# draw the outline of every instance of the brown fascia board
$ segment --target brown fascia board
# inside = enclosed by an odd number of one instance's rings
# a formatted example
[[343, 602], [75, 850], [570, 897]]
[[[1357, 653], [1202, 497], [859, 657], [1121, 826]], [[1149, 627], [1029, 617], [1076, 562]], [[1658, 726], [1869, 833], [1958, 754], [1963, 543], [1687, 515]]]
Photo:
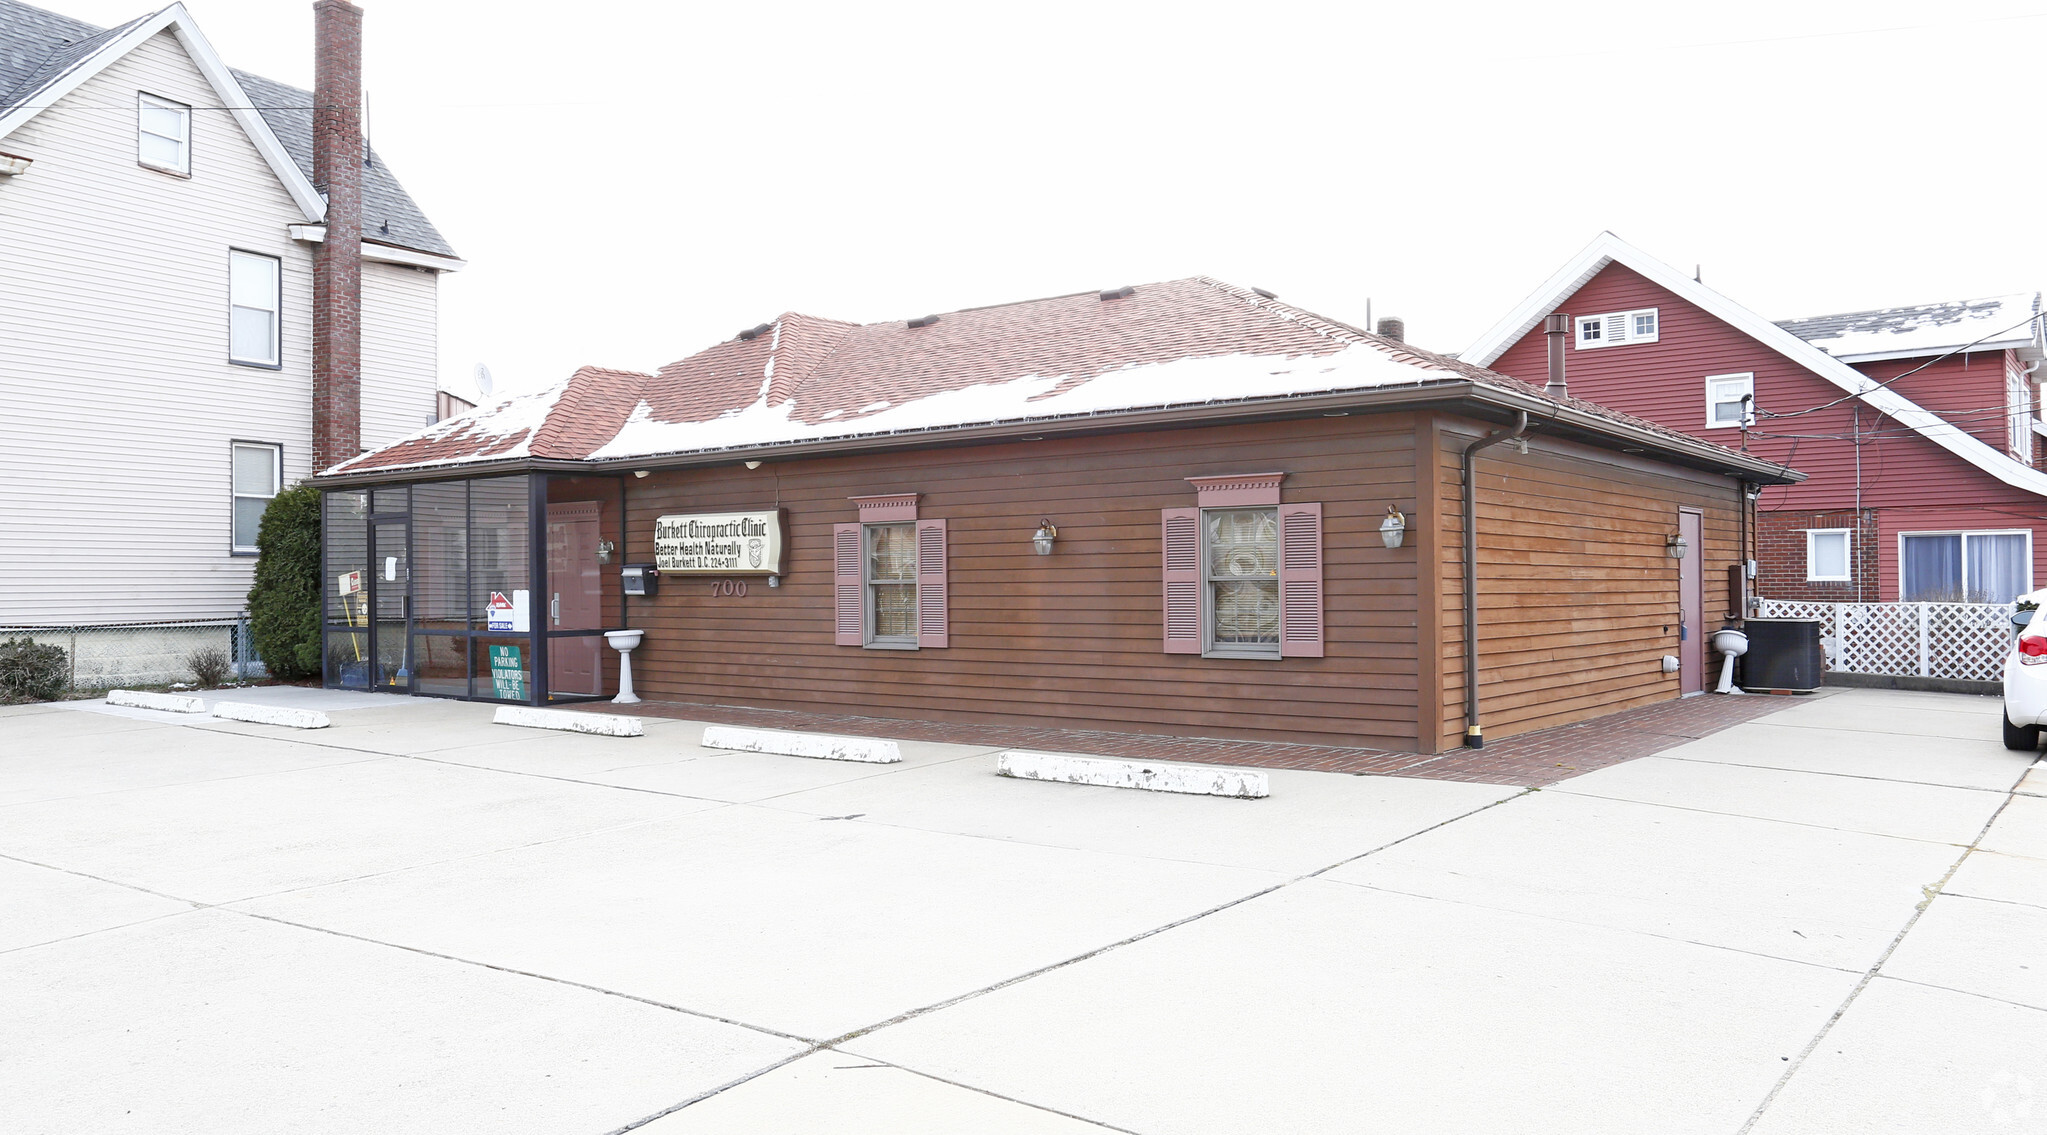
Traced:
[[1524, 410], [1552, 436], [1566, 435], [1604, 449], [1635, 449], [1679, 465], [1738, 477], [1757, 484], [1778, 485], [1804, 481], [1803, 473], [1705, 442], [1669, 435], [1513, 391], [1462, 379], [1438, 384], [1347, 391], [1232, 404], [1111, 412], [1083, 416], [826, 439], [816, 441], [596, 460], [522, 458], [446, 465], [409, 466], [313, 478], [322, 488], [473, 477], [518, 472], [552, 472], [593, 475], [700, 467], [754, 459], [769, 461], [960, 446], [1046, 435], [1081, 436], [1134, 430], [1312, 417], [1338, 410], [1377, 412], [1443, 410], [1503, 421]]

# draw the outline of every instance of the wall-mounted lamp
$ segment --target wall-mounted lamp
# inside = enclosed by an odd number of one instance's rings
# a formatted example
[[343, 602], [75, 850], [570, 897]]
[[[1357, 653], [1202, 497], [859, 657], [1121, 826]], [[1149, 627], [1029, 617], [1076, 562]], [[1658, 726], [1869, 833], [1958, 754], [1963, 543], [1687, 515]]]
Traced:
[[1667, 537], [1666, 542], [1666, 550], [1671, 559], [1682, 559], [1686, 554], [1689, 548], [1688, 543], [1681, 534], [1674, 534]]
[[745, 468], [749, 470], [755, 470], [759, 468], [762, 462], [758, 460], [748, 460], [744, 462]]
[[1402, 546], [1406, 529], [1406, 520], [1395, 504], [1388, 504], [1386, 516], [1378, 528], [1386, 549], [1397, 549]]
[[1031, 537], [1036, 554], [1043, 556], [1051, 554], [1057, 535], [1057, 527], [1048, 519], [1042, 519], [1038, 528]]
[[646, 470], [635, 470], [632, 475], [636, 478], [644, 479], [650, 475], [650, 471]]
[[607, 540], [603, 540], [598, 543], [596, 551], [599, 564], [609, 564], [615, 547], [614, 542]]

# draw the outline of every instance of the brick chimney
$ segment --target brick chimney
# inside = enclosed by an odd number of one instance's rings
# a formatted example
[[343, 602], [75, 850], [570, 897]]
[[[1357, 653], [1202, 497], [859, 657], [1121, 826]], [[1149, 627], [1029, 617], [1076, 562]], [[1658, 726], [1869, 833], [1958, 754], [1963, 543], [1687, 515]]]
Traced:
[[365, 152], [361, 132], [361, 10], [345, 0], [315, 0], [315, 82], [313, 119], [314, 183], [328, 196], [324, 239], [313, 252], [313, 464], [316, 472], [357, 455], [362, 450], [360, 426], [361, 380], [360, 324], [361, 308], [361, 184]]

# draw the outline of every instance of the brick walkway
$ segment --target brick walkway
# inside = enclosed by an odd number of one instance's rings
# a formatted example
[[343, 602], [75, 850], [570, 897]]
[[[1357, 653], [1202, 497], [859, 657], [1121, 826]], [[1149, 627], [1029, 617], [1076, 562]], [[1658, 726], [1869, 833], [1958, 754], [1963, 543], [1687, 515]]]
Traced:
[[[1536, 787], [1667, 749], [1790, 706], [1795, 699], [1775, 696], [1721, 697], [1711, 695], [1648, 705], [1583, 722], [1490, 742], [1482, 751], [1458, 750], [1436, 756], [1376, 749], [984, 724], [965, 724], [677, 702], [645, 702], [634, 711], [641, 715], [721, 724], [1005, 748], [1023, 748], [1139, 759], [1391, 776]], [[591, 703], [577, 708], [612, 712], [608, 703]]]

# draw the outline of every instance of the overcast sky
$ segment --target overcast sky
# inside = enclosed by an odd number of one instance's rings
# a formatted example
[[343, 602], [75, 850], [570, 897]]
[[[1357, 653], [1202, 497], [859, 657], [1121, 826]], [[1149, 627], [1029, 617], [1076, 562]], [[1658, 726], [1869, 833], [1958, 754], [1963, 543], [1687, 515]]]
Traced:
[[[1773, 318], [2036, 289], [2044, 285], [2040, 76], [2047, 31], [2044, 0], [1971, 4], [1724, 2], [1715, 5], [1551, 4], [868, 4], [552, 3], [363, 0], [373, 143], [470, 267], [442, 280], [441, 371], [460, 388], [484, 361], [503, 392], [541, 388], [585, 363], [651, 369], [789, 310], [865, 322], [1201, 273], [1272, 290], [1288, 301], [1351, 322], [1399, 314], [1420, 346], [1459, 351], [1604, 228]], [[311, 3], [297, 0], [186, 0], [207, 36], [232, 66], [311, 86]], [[104, 27], [149, 10], [149, 0], [36, 0]]]

